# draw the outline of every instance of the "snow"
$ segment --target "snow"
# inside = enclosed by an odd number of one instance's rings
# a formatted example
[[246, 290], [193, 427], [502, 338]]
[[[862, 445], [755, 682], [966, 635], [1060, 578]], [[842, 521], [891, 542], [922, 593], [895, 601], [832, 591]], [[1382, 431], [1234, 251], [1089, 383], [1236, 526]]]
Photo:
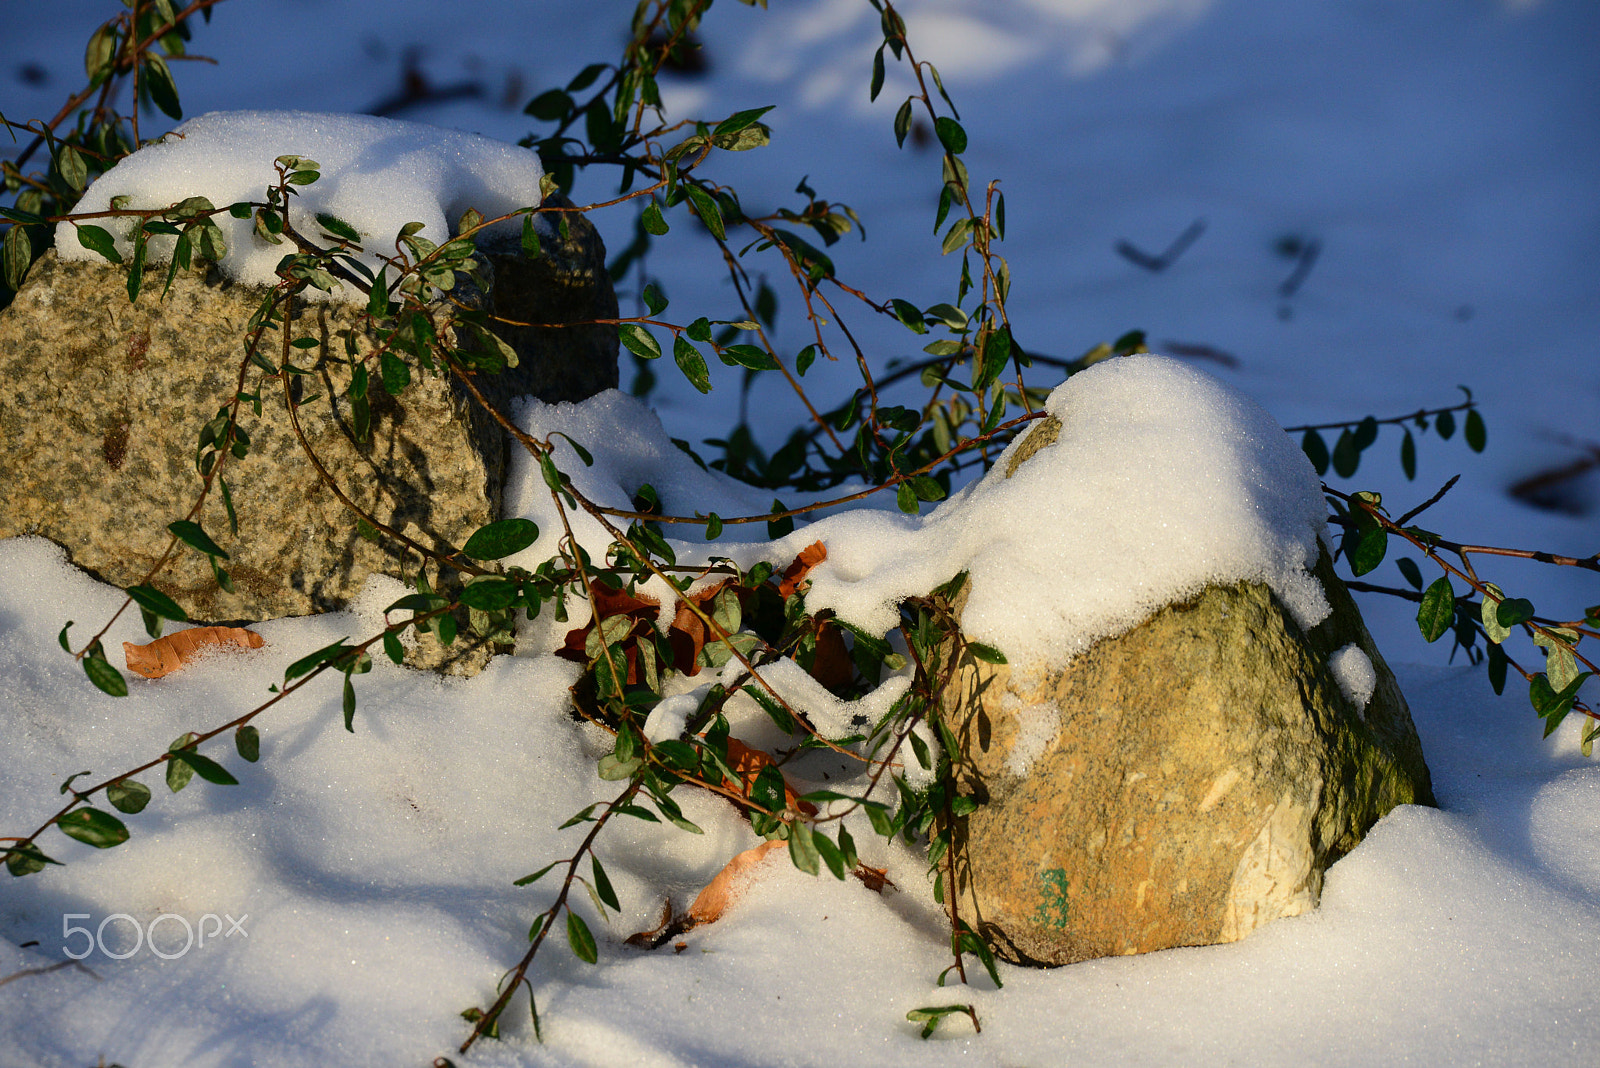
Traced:
[[[5, 884], [0, 899], [0, 979], [64, 960], [63, 917], [243, 917], [246, 931], [165, 962], [150, 952], [7, 981], [0, 1012], [9, 1065], [425, 1064], [437, 1055], [483, 1065], [956, 1063], [1592, 1064], [1600, 1026], [1587, 993], [1600, 961], [1600, 768], [1578, 755], [1573, 721], [1546, 740], [1516, 684], [1497, 699], [1477, 669], [1449, 665], [1417, 636], [1412, 605], [1364, 596], [1361, 606], [1413, 709], [1441, 808], [1400, 808], [1328, 872], [1321, 907], [1229, 945], [1096, 961], [1047, 972], [1004, 968], [1005, 989], [933, 985], [949, 958], [919, 857], [862, 829], [853, 837], [900, 887], [883, 897], [773, 862], [725, 919], [651, 955], [621, 944], [670, 898], [680, 907], [752, 837], [722, 802], [683, 797], [703, 837], [627, 821], [600, 840], [624, 912], [608, 926], [580, 899], [600, 943], [600, 966], [577, 963], [556, 938], [531, 972], [548, 1041], [535, 1043], [520, 1000], [500, 1042], [458, 1058], [462, 1007], [485, 1004], [552, 890], [509, 883], [571, 851], [574, 833], [553, 828], [610, 788], [592, 774], [596, 743], [562, 711], [575, 666], [539, 655], [500, 659], [474, 681], [419, 680], [381, 662], [360, 680], [355, 736], [343, 731], [336, 685], [265, 716], [260, 765], [217, 751], [241, 786], [193, 785], [129, 819], [134, 841], [105, 853], [51, 836], [64, 867]], [[925, 1], [902, 6], [920, 57], [938, 62], [972, 137], [971, 173], [1005, 178], [1016, 337], [1031, 349], [1068, 358], [1131, 327], [1224, 351], [1238, 362], [1203, 364], [1288, 426], [1448, 403], [1458, 381], [1482, 399], [1491, 441], [1484, 457], [1420, 433], [1418, 481], [1407, 484], [1392, 460], [1400, 432], [1387, 427], [1348, 489], [1380, 489], [1397, 513], [1423, 500], [1453, 473], [1463, 481], [1420, 520], [1449, 535], [1585, 556], [1595, 548], [1595, 474], [1568, 484], [1570, 513], [1535, 511], [1505, 495], [1515, 480], [1585, 457], [1595, 407], [1600, 149], [1595, 116], [1600, 11], [1580, 0], [1354, 5], [1339, 0]], [[799, 176], [863, 213], [872, 240], [829, 250], [849, 281], [925, 305], [953, 298], [953, 263], [931, 253], [937, 159], [888, 139], [892, 114], [910, 83], [895, 65], [876, 105], [865, 99], [876, 14], [857, 0], [798, 0], [764, 12], [720, 4], [704, 26], [712, 76], [662, 81], [673, 116], [774, 103], [772, 149], [715, 161], [751, 204], [789, 204]], [[422, 104], [406, 114], [511, 142], [529, 132], [525, 98], [614, 49], [616, 29], [583, 4], [547, 4], [535, 26], [504, 0], [460, 0], [446, 21], [430, 1], [257, 0], [220, 5], [192, 48], [221, 62], [178, 69], [186, 107], [362, 110], [397, 86], [406, 47], [435, 86], [470, 79], [483, 94]], [[36, 541], [0, 542], [0, 834], [27, 833], [59, 805], [55, 784], [85, 767], [104, 775], [253, 706], [296, 656], [369, 627], [377, 588], [354, 615], [265, 623], [266, 649], [222, 655], [112, 702], [53, 643], [63, 621], [98, 627], [117, 601]], [[13, 53], [42, 63], [47, 85], [0, 85], [6, 117], [50, 116], [81, 79], [82, 44], [106, 5], [59, 0], [15, 34]], [[804, 416], [780, 384], [759, 380], [742, 403], [734, 374], [715, 367], [708, 399], [664, 375], [654, 403], [668, 438], [718, 435], [745, 403], [767, 447]], [[613, 435], [591, 471], [557, 439], [561, 468], [601, 492], [676, 462], [647, 418], [615, 396], [610, 416], [588, 406], [536, 417]], [[1563, 618], [1600, 598], [1594, 575], [1480, 559], [1484, 575]], [[725, 284], [693, 272], [694, 234], [651, 261], [678, 309], [730, 310]], [[683, 456], [682, 493], [726, 515], [765, 511], [771, 498], [708, 477]], [[1119, 238], [1156, 252], [1198, 217], [1205, 235], [1168, 270], [1152, 275], [1115, 255]], [[883, 508], [854, 518], [861, 541], [910, 537], [961, 502], [914, 519]], [[923, 1044], [904, 1011], [960, 1001], [978, 1007], [983, 1035], [955, 1020]], [[1273, 251], [1283, 236], [1317, 237], [1323, 253], [1297, 294], [1278, 291], [1294, 264]], [[914, 356], [926, 338], [852, 319], [872, 358]], [[807, 391], [831, 404], [853, 385], [854, 368], [818, 362]], [[795, 301], [780, 309], [779, 345], [806, 344]], [[596, 217], [613, 250], [631, 239], [629, 214]], [[143, 632], [126, 618], [106, 637], [111, 654]], [[829, 548], [832, 584], [856, 582]], [[734, 525], [706, 553], [739, 545]], [[1390, 563], [1368, 581], [1402, 584]], [[579, 201], [615, 195], [592, 182]], [[164, 952], [184, 935], [166, 921]]]
[[[1137, 356], [1097, 363], [1051, 392], [1044, 409], [1061, 422], [1059, 437], [1005, 477], [1017, 440], [984, 479], [920, 517], [856, 508], [810, 523], [771, 545], [749, 543], [763, 525], [731, 526], [717, 542], [672, 540], [680, 564], [704, 562], [713, 555], [785, 565], [810, 543], [821, 540], [829, 555], [812, 573], [807, 603], [881, 636], [899, 625], [899, 603], [967, 572], [971, 588], [962, 623], [969, 637], [998, 648], [1020, 667], [1058, 668], [1101, 638], [1124, 632], [1160, 608], [1215, 584], [1254, 582], [1268, 584], [1306, 629], [1319, 623], [1331, 609], [1312, 575], [1327, 511], [1315, 471], [1299, 447], [1258, 404], [1208, 373], [1160, 356]], [[587, 448], [596, 462], [586, 467], [563, 442], [560, 461], [578, 489], [603, 506], [626, 507], [644, 483], [657, 489], [666, 515], [695, 510], [751, 514], [765, 513], [769, 498], [695, 465], [640, 403], [613, 391], [577, 404], [526, 404], [523, 428], [541, 440], [563, 432]], [[522, 455], [514, 468], [506, 508], [539, 524], [542, 537], [514, 560], [530, 570], [552, 554], [563, 529], [536, 463]], [[603, 553], [611, 538], [587, 515], [573, 519], [574, 533], [592, 555]]]
[[[493, 1065], [1210, 1062], [1246, 1055], [1251, 1063], [1585, 1063], [1596, 1035], [1584, 991], [1600, 959], [1599, 768], [1578, 755], [1571, 726], [1544, 741], [1519, 697], [1496, 698], [1468, 669], [1410, 668], [1401, 672], [1424, 742], [1442, 809], [1400, 808], [1329, 872], [1321, 908], [1267, 927], [1239, 944], [1103, 960], [1047, 972], [1004, 967], [1005, 989], [935, 987], [946, 961], [923, 859], [860, 826], [854, 835], [868, 863], [886, 867], [899, 889], [882, 897], [849, 880], [811, 879], [776, 857], [718, 923], [682, 938], [688, 951], [642, 953], [621, 938], [652, 924], [664, 897], [681, 909], [735, 852], [757, 843], [731, 808], [715, 799], [684, 794], [685, 813], [707, 832], [693, 835], [627, 820], [600, 840], [622, 916], [606, 923], [580, 901], [601, 945], [597, 967], [578, 964], [558, 939], [534, 973], [547, 1043], [530, 1035], [524, 1014], [509, 1018], [505, 1044], [486, 1044], [467, 1062]], [[0, 977], [63, 960], [63, 926], [144, 927], [163, 915], [243, 924], [169, 961], [145, 950], [116, 962], [97, 949], [85, 966], [13, 980], [0, 1004], [12, 1064], [420, 1064], [452, 1051], [464, 1032], [454, 1013], [484, 1002], [551, 891], [510, 882], [571, 851], [580, 829], [557, 825], [613, 789], [592, 774], [597, 749], [565, 714], [564, 692], [576, 668], [552, 657], [507, 657], [471, 681], [429, 679], [380, 662], [358, 682], [357, 734], [346, 734], [336, 684], [264, 719], [260, 764], [216, 753], [240, 779], [236, 788], [195, 783], [131, 818], [135, 839], [103, 854], [56, 836], [50, 873], [7, 883], [0, 918]], [[293, 659], [358, 629], [352, 615], [261, 623], [262, 650], [220, 655], [162, 681], [133, 681], [132, 694], [118, 703], [96, 692], [53, 644], [63, 603], [81, 618], [105, 618], [114, 593], [62, 564], [61, 551], [36, 539], [0, 541], [0, 706], [8, 759], [0, 766], [0, 822], [30, 828], [50, 805], [56, 774], [91, 768], [103, 775], [184, 732], [248, 709]], [[980, 1038], [960, 1023], [926, 1044], [902, 1018], [923, 1005], [972, 1001], [984, 1021]], [[162, 952], [176, 955], [185, 941], [177, 921], [162, 921]], [[140, 640], [134, 620], [118, 622], [107, 641]]]
[[1258, 405], [1213, 377], [1171, 359], [1143, 356], [1102, 362], [1072, 377], [1050, 395], [1045, 408], [1063, 424], [1059, 438], [1004, 478], [1015, 442], [981, 483], [938, 508], [911, 532], [897, 537], [878, 517], [835, 516], [790, 539], [821, 538], [830, 558], [816, 569], [808, 608], [832, 608], [841, 616], [880, 634], [897, 622], [897, 601], [926, 591], [966, 570], [972, 588], [962, 622], [969, 637], [1001, 649], [1015, 664], [1057, 668], [1098, 639], [1123, 632], [1159, 608], [1216, 583], [1265, 582], [1305, 627], [1316, 625], [1330, 611], [1320, 587], [1311, 575], [1326, 514], [1315, 472], [1298, 447]]
[[[471, 207], [487, 219], [540, 204], [542, 169], [536, 152], [459, 131], [377, 117], [297, 111], [214, 112], [186, 121], [167, 137], [125, 158], [94, 182], [74, 208], [77, 213], [109, 210], [113, 197], [128, 196], [127, 208], [165, 207], [201, 195], [219, 209], [238, 202], [265, 203], [267, 188], [278, 181], [273, 161], [284, 155], [297, 155], [321, 164], [319, 181], [294, 187], [289, 224], [308, 240], [334, 244], [315, 219], [320, 212], [333, 215], [357, 229], [366, 252], [359, 259], [376, 275], [384, 254], [395, 255], [396, 234], [410, 221], [424, 224], [419, 235], [441, 245], [450, 238], [461, 215]], [[275, 268], [293, 244], [273, 244], [253, 234], [253, 222], [223, 213], [212, 217], [227, 239], [227, 252], [218, 265], [230, 278], [257, 285], [276, 285]], [[99, 254], [81, 244], [72, 222], [61, 222], [56, 227], [56, 248], [63, 259], [101, 261]], [[131, 255], [130, 221], [98, 220], [114, 234], [122, 257]], [[150, 240], [149, 257], [154, 263], [170, 259], [174, 237], [157, 237]], [[365, 295], [341, 284], [335, 292], [351, 302], [365, 301]], [[507, 220], [486, 233], [520, 231], [520, 220]]]
[[1376, 687], [1377, 677], [1371, 661], [1358, 645], [1350, 643], [1337, 650], [1330, 659], [1329, 666], [1341, 691], [1345, 698], [1364, 711]]

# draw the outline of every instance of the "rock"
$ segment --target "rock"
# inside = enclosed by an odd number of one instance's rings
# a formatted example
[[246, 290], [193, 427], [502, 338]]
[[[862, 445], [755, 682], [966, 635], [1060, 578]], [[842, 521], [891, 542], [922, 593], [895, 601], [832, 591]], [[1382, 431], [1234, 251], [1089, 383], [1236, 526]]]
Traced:
[[[178, 271], [164, 299], [165, 265], [148, 267], [138, 302], [127, 301], [125, 267], [60, 260], [50, 251], [36, 263], [10, 306], [0, 311], [0, 537], [33, 534], [61, 543], [75, 563], [119, 587], [140, 583], [168, 548], [167, 524], [187, 515], [201, 489], [195, 450], [200, 429], [239, 391], [261, 397], [262, 412], [243, 406], [241, 424], [250, 437], [250, 455], [223, 470], [239, 522], [232, 535], [220, 491], [211, 493], [197, 519], [226, 551], [234, 592], [220, 588], [205, 557], [181, 547], [153, 582], [201, 622], [238, 622], [342, 609], [374, 572], [412, 579], [422, 559], [416, 551], [356, 521], [307, 460], [289, 420], [279, 381], [244, 363], [243, 336], [266, 291], [230, 282], [206, 265]], [[476, 528], [498, 517], [509, 454], [508, 435], [470, 401], [459, 382], [418, 372], [398, 399], [388, 395], [372, 374], [370, 441], [357, 442], [345, 396], [351, 375], [340, 334], [354, 327], [362, 353], [375, 347], [355, 305], [298, 302], [295, 334], [329, 342], [320, 363], [314, 348], [299, 359], [316, 372], [296, 379], [303, 434], [346, 494], [379, 521], [431, 550], [458, 548]], [[489, 299], [495, 313], [528, 323], [616, 316], [600, 238], [582, 215], [572, 215], [569, 240], [545, 241], [545, 256], [531, 265], [510, 249], [486, 251], [497, 275]], [[519, 367], [474, 380], [498, 407], [525, 393], [550, 401], [577, 399], [617, 384], [617, 340], [614, 326], [508, 330], [503, 336], [519, 353]], [[455, 670], [473, 671], [488, 653], [458, 639]], [[449, 660], [436, 643], [423, 662]]]
[[[959, 915], [1004, 958], [1020, 964], [1057, 965], [1096, 957], [1233, 941], [1275, 918], [1303, 913], [1317, 905], [1325, 868], [1356, 846], [1374, 823], [1397, 804], [1433, 804], [1429, 774], [1405, 700], [1325, 551], [1315, 569], [1333, 612], [1307, 633], [1265, 585], [1212, 586], [1187, 603], [1170, 605], [1125, 634], [1098, 642], [1060, 671], [1023, 673], [965, 658], [943, 705], [961, 748], [963, 787], [980, 805], [954, 825]], [[1054, 438], [1047, 419], [1022, 446], [1011, 468]], [[1350, 644], [1371, 664], [1365, 673]]]

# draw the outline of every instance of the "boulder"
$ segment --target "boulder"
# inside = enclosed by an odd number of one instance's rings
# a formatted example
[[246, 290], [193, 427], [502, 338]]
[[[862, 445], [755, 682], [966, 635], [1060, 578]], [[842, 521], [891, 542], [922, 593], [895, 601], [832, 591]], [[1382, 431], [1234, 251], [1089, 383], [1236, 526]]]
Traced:
[[[230, 282], [208, 263], [178, 271], [165, 298], [166, 265], [148, 266], [138, 302], [127, 300], [125, 267], [59, 260], [51, 251], [35, 263], [11, 305], [0, 312], [0, 537], [37, 534], [63, 545], [73, 562], [119, 587], [139, 583], [167, 549], [167, 524], [187, 516], [201, 487], [195, 453], [199, 432], [238, 391], [260, 396], [261, 412], [244, 405], [240, 423], [251, 438], [249, 455], [224, 469], [239, 525], [232, 534], [220, 491], [211, 494], [197, 520], [226, 551], [233, 592], [220, 588], [205, 557], [183, 548], [152, 582], [202, 622], [251, 621], [344, 608], [372, 573], [414, 578], [422, 559], [416, 551], [355, 520], [304, 455], [276, 379], [244, 364], [242, 338], [266, 291]], [[370, 439], [358, 442], [345, 397], [351, 374], [340, 335], [353, 330], [362, 353], [375, 346], [357, 305], [300, 301], [295, 307], [295, 335], [325, 341], [298, 360], [315, 372], [296, 379], [303, 434], [347, 496], [385, 525], [436, 551], [459, 547], [476, 528], [498, 517], [511, 444], [503, 429], [473, 404], [458, 380], [418, 373], [399, 397], [390, 397], [372, 375]], [[494, 280], [489, 294], [460, 294], [507, 318], [533, 324], [616, 317], [600, 236], [581, 215], [571, 214], [566, 239], [545, 239], [543, 256], [531, 263], [513, 249], [484, 249]], [[592, 325], [566, 329], [507, 327], [503, 336], [519, 354], [519, 367], [474, 378], [478, 388], [500, 407], [528, 393], [548, 401], [577, 400], [618, 384], [616, 328]], [[488, 654], [480, 648], [456, 669], [469, 671]], [[447, 659], [436, 648], [422, 659]]]
[[[1023, 964], [1056, 965], [1097, 957], [1234, 941], [1270, 920], [1316, 907], [1325, 868], [1352, 849], [1379, 818], [1398, 804], [1433, 804], [1429, 774], [1407, 704], [1325, 551], [1314, 569], [1333, 611], [1304, 631], [1270, 589], [1256, 583], [1212, 586], [1115, 637], [1103, 639], [1058, 671], [964, 659], [943, 703], [960, 748], [962, 787], [979, 805], [954, 826], [958, 914], [1005, 959]], [[1055, 438], [1045, 420], [1017, 452], [1011, 468]]]

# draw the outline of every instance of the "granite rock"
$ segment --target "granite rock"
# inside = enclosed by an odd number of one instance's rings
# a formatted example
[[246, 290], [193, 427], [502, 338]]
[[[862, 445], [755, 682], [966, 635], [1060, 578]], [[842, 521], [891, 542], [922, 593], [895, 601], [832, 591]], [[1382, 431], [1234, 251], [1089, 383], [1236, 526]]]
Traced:
[[[240, 526], [232, 535], [220, 493], [212, 492], [197, 520], [226, 551], [235, 592], [221, 590], [205, 557], [182, 548], [152, 584], [175, 598], [195, 620], [239, 622], [343, 609], [373, 572], [411, 578], [421, 563], [420, 554], [356, 521], [308, 460], [289, 421], [281, 385], [243, 360], [245, 327], [266, 291], [230, 282], [209, 264], [178, 272], [164, 298], [165, 265], [148, 267], [138, 302], [128, 302], [125, 268], [89, 262], [63, 262], [50, 251], [36, 263], [10, 306], [0, 311], [0, 537], [37, 534], [63, 545], [73, 562], [116, 586], [137, 584], [167, 549], [167, 524], [186, 515], [202, 485], [195, 463], [197, 434], [237, 392], [260, 396], [261, 412], [245, 405], [240, 423], [251, 438], [249, 455], [224, 469]], [[352, 332], [360, 352], [371, 352], [375, 341], [355, 305], [303, 302], [295, 305], [294, 335], [326, 342], [297, 361], [315, 372], [295, 379], [302, 431], [347, 496], [383, 523], [432, 550], [459, 547], [475, 528], [499, 517], [510, 444], [504, 431], [472, 402], [458, 380], [419, 372], [397, 399], [372, 380], [370, 439], [358, 442], [345, 396], [351, 375], [341, 335]], [[510, 249], [485, 250], [496, 279], [488, 295], [462, 294], [503, 316], [532, 324], [616, 316], [600, 238], [582, 216], [572, 216], [569, 239], [545, 241], [545, 256], [532, 264]], [[476, 386], [500, 407], [528, 393], [549, 401], [577, 399], [617, 384], [616, 328], [591, 326], [565, 329], [508, 328], [505, 339], [519, 352], [519, 367], [475, 378]], [[488, 654], [464, 641], [451, 657], [425, 640], [422, 662], [462, 661], [453, 670], [473, 671]], [[441, 328], [453, 338], [448, 312], [440, 313]]]
[[[1317, 625], [1304, 630], [1265, 585], [1212, 585], [1190, 601], [1168, 606], [1125, 634], [1100, 641], [1056, 672], [1029, 665], [992, 665], [965, 658], [943, 705], [961, 748], [963, 789], [980, 803], [954, 826], [958, 912], [1005, 960], [1055, 966], [1096, 957], [1233, 941], [1273, 919], [1315, 908], [1326, 868], [1357, 845], [1375, 822], [1397, 804], [1433, 804], [1429, 773], [1403, 696], [1325, 552], [1314, 570], [1333, 611]], [[1352, 643], [1371, 664], [1372, 690], [1368, 698], [1329, 662]], [[1054, 436], [1047, 420], [1018, 451], [1019, 464]]]

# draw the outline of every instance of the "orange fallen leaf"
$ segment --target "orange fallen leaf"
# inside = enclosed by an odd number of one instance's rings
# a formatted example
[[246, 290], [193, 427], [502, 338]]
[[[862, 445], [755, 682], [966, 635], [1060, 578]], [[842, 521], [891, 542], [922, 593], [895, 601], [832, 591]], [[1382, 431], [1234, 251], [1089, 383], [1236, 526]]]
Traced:
[[737, 854], [698, 895], [684, 918], [690, 927], [713, 922], [720, 918], [746, 888], [756, 869], [774, 850], [786, 847], [786, 843], [779, 840], [771, 840]]
[[234, 646], [253, 649], [261, 648], [265, 644], [262, 635], [244, 628], [230, 627], [202, 627], [178, 631], [143, 645], [123, 642], [127, 669], [146, 678], [160, 678], [177, 670], [212, 646]]
[[828, 553], [822, 541], [817, 541], [802, 551], [785, 570], [779, 588], [780, 595], [786, 599], [794, 593], [800, 585], [804, 583], [810, 570], [826, 559]]

